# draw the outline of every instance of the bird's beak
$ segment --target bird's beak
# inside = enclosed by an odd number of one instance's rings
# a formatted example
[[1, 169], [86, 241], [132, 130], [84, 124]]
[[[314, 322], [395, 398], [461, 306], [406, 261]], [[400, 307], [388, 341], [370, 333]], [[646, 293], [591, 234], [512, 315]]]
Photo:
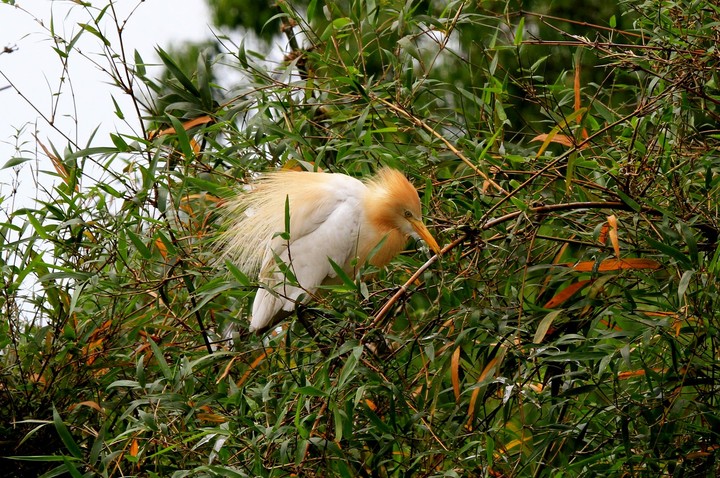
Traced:
[[419, 220], [415, 218], [409, 218], [408, 220], [414, 230], [420, 238], [424, 240], [431, 249], [431, 250], [437, 254], [441, 253], [441, 249], [436, 241], [424, 224]]

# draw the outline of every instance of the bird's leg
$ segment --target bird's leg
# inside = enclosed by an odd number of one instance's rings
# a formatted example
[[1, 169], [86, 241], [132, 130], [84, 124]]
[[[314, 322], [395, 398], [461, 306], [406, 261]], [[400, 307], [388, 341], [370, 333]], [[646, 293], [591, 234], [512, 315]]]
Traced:
[[312, 338], [316, 341], [317, 335], [315, 330], [311, 324], [309, 320], [307, 320], [306, 314], [307, 306], [302, 303], [298, 303], [296, 307], [296, 313], [298, 320], [303, 326]]
[[312, 325], [310, 320], [308, 320], [308, 314], [307, 312], [309, 308], [303, 303], [298, 303], [296, 307], [296, 314], [300, 323], [301, 323], [313, 340], [318, 346], [318, 350], [326, 357], [330, 356], [330, 352], [331, 351], [327, 350], [327, 346], [323, 346], [323, 343], [319, 339], [318, 333]]

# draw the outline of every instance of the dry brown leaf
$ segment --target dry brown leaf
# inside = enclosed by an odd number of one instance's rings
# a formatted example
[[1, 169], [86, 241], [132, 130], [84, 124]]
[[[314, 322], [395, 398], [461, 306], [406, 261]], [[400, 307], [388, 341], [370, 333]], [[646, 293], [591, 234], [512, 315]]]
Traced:
[[492, 186], [492, 182], [488, 180], [484, 180], [482, 186], [481, 192], [483, 195], [487, 195], [490, 190]]
[[[37, 136], [34, 137], [41, 148], [51, 161], [58, 175], [66, 185], [70, 186], [70, 178], [66, 168], [63, 162], [42, 143]], [[80, 191], [78, 186], [76, 183], [75, 188], [75, 192]]]
[[218, 384], [228, 376], [230, 371], [232, 368], [232, 366], [237, 359], [236, 357], [233, 357], [226, 365], [222, 373], [218, 378], [215, 383]]
[[[581, 64], [578, 60], [575, 65], [574, 86], [574, 111], [578, 111], [581, 107], [581, 90], [580, 86], [581, 68]], [[578, 123], [582, 122], [581, 121], [581, 117], [578, 117]]]
[[585, 287], [587, 285], [593, 281], [591, 280], [583, 280], [572, 284], [566, 287], [559, 292], [543, 305], [543, 308], [550, 309], [555, 308], [559, 306], [567, 300], [578, 291]]
[[678, 314], [677, 312], [657, 311], [641, 311], [641, 310], [637, 312], [639, 312], [645, 315], [653, 317], [666, 317], [677, 316]]

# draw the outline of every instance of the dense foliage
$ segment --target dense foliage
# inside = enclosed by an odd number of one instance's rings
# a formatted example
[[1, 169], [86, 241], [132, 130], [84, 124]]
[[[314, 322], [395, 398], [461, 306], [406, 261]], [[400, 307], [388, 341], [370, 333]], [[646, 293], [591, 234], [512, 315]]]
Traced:
[[[595, 24], [572, 14], [516, 10], [511, 2], [313, 1], [308, 3], [278, 2], [277, 13], [287, 48], [274, 58], [219, 36], [219, 49], [199, 53], [193, 75], [163, 50], [157, 51], [168, 73], [160, 80], [150, 77], [144, 61], [106, 38], [100, 25], [115, 10], [85, 3], [88, 19], [78, 34], [96, 38], [118, 94], [132, 96], [132, 111], [110, 104], [107, 111], [137, 128], [79, 144], [38, 145], [54, 164], [55, 186], [45, 201], [32, 208], [10, 209], [12, 196], [2, 198], [5, 217], [0, 225], [0, 359], [0, 455], [17, 476], [435, 476], [711, 476], [720, 471], [719, 361], [720, 353], [718, 202], [720, 188], [718, 52], [720, 9], [706, 2], [626, 1]], [[418, 244], [371, 278], [350, 277], [298, 311], [282, 332], [262, 337], [240, 332], [233, 349], [218, 333], [233, 322], [244, 330], [256, 282], [228, 263], [216, 261], [221, 205], [257, 172], [287, 167], [368, 175], [384, 164], [401, 169], [419, 188], [428, 223], [446, 252], [434, 261]], [[240, 84], [221, 88], [217, 65], [242, 73]], [[55, 32], [55, 51], [66, 56], [85, 54]], [[31, 152], [4, 159], [5, 171], [21, 168]]]

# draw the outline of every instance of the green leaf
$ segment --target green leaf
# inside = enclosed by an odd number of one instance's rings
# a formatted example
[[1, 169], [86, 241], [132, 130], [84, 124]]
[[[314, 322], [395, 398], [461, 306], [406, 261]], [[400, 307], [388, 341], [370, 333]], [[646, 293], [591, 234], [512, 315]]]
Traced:
[[73, 438], [69, 430], [63, 421], [54, 405], [52, 406], [53, 415], [53, 423], [57, 432], [66, 448], [72, 456], [78, 459], [83, 458], [83, 453], [82, 451]]
[[168, 381], [172, 381], [174, 376], [165, 358], [163, 353], [159, 347], [153, 339], [147, 340], [150, 345], [156, 360], [164, 376]]
[[193, 97], [197, 98], [201, 97], [200, 93], [189, 78], [185, 75], [177, 64], [162, 48], [158, 47], [157, 46], [156, 51], [172, 76], [178, 80], [181, 84]]
[[35, 216], [29, 211], [27, 213], [27, 217], [29, 221], [35, 230], [35, 231], [42, 239], [51, 240], [50, 236], [47, 232], [45, 228]]
[[143, 77], [147, 76], [146, 75], [146, 70], [144, 62], [138, 50], [134, 50], [134, 54], [135, 70], [138, 76]]
[[94, 27], [88, 24], [82, 23], [78, 23], [79, 27], [95, 36], [101, 40], [105, 46], [110, 46], [111, 44], [109, 40], [103, 35]]
[[666, 254], [671, 257], [675, 259], [688, 268], [692, 268], [692, 261], [681, 251], [676, 248], [658, 241], [648, 236], [641, 235], [650, 245], [659, 251]]
[[549, 313], [542, 319], [536, 331], [533, 339], [533, 343], [540, 344], [543, 340], [553, 322], [562, 311], [562, 309], [556, 310]]
[[298, 394], [317, 397], [323, 397], [327, 396], [327, 393], [315, 387], [311, 386], [304, 386], [300, 387], [297, 387], [295, 390]]
[[682, 303], [683, 299], [684, 301], [684, 297], [693, 275], [694, 275], [696, 271], [690, 270], [684, 272], [679, 282], [678, 287], [678, 297]]
[[115, 109], [115, 114], [119, 119], [124, 120], [125, 118], [124, 114], [121, 109], [119, 105], [113, 95], [111, 95], [111, 99], [114, 105]]
[[24, 163], [32, 160], [32, 158], [14, 157], [10, 159], [0, 168], [1, 169], [5, 169], [17, 166]]
[[636, 212], [640, 212], [642, 208], [638, 203], [623, 192], [619, 190], [616, 190], [615, 193], [619, 196], [622, 201], [630, 207]]
[[524, 30], [525, 16], [521, 17], [518, 25], [515, 32], [514, 41], [514, 46], [518, 46], [522, 44], [523, 34], [524, 34]]
[[177, 138], [180, 149], [187, 162], [195, 160], [195, 153], [190, 142], [190, 138], [181, 121], [177, 118], [171, 115], [168, 115], [169, 118], [175, 131], [175, 137]]
[[141, 238], [129, 229], [128, 228], [125, 232], [142, 257], [148, 259], [152, 257], [152, 253], [150, 250]]
[[358, 364], [359, 360], [362, 355], [364, 348], [362, 345], [359, 345], [354, 348], [352, 352], [347, 358], [339, 376], [337, 385], [339, 389], [343, 389], [346, 384], [351, 381], [354, 376], [354, 371]]

